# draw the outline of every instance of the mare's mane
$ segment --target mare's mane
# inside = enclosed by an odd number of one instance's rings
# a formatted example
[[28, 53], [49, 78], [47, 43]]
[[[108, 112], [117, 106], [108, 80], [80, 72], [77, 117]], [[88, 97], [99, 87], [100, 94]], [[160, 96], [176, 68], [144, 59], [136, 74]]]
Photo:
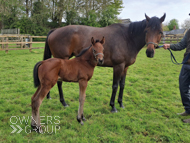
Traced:
[[151, 17], [148, 23], [148, 25], [146, 25], [147, 23], [146, 19], [142, 21], [134, 22], [130, 23], [128, 30], [128, 34], [132, 36], [138, 35], [139, 34], [143, 32], [145, 32], [146, 28], [151, 28], [153, 30], [158, 30], [162, 29], [160, 22], [160, 19], [156, 17], [152, 17], [152, 19]]
[[[76, 57], [78, 57], [82, 56], [85, 52], [89, 50], [92, 45], [90, 45], [90, 46], [82, 50]], [[96, 40], [95, 43], [100, 42], [99, 40]]]

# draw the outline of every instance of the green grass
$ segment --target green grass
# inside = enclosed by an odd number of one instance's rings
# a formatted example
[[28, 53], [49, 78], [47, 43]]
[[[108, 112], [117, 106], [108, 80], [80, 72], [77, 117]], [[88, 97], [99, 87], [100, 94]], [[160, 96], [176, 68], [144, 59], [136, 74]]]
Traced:
[[[32, 74], [34, 65], [43, 58], [43, 49], [38, 49], [31, 52], [27, 50], [9, 51], [8, 55], [4, 51], [0, 51], [0, 108], [0, 142], [76, 142], [150, 142], [190, 142], [190, 124], [185, 124], [180, 120], [188, 117], [180, 117], [175, 114], [184, 111], [181, 101], [178, 85], [178, 77], [181, 67], [173, 64], [170, 60], [170, 55], [169, 51], [162, 49], [157, 49], [154, 58], [147, 58], [145, 52], [146, 48], [141, 50], [137, 57], [136, 63], [128, 69], [125, 88], [124, 92], [123, 101], [125, 108], [121, 109], [117, 103], [118, 93], [116, 99], [116, 106], [118, 113], [111, 113], [111, 108], [109, 105], [112, 89], [112, 78], [113, 72], [112, 68], [96, 67], [92, 79], [89, 81], [86, 93], [87, 95], [84, 107], [84, 114], [87, 120], [82, 127], [76, 120], [77, 112], [79, 104], [78, 100], [79, 96], [78, 83], [63, 83], [63, 90], [65, 95], [65, 99], [69, 107], [63, 107], [59, 101], [57, 86], [53, 87], [51, 91], [51, 100], [44, 99], [40, 109], [40, 116], [44, 116], [42, 121], [50, 130], [53, 125], [53, 130], [47, 131], [43, 134], [39, 134], [35, 132], [30, 132], [30, 121], [20, 122], [19, 118], [27, 118], [31, 116], [31, 98], [35, 91]], [[10, 125], [19, 125], [23, 130], [19, 133], [11, 133], [13, 130]], [[182, 60], [184, 51], [173, 52], [179, 62]], [[50, 123], [51, 116], [52, 119]]]

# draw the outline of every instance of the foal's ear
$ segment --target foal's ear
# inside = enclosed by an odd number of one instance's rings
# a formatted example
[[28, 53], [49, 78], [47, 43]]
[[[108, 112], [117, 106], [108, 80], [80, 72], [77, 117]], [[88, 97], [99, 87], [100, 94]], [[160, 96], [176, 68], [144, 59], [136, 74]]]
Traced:
[[146, 14], [145, 12], [146, 21], [149, 22], [150, 18], [150, 17], [146, 15]]
[[161, 24], [165, 19], [166, 15], [166, 13], [164, 13], [164, 14], [160, 19]]
[[102, 45], [106, 42], [105, 41], [104, 35], [102, 39], [100, 42]]
[[96, 44], [95, 43], [94, 38], [92, 36], [91, 41], [92, 45]]

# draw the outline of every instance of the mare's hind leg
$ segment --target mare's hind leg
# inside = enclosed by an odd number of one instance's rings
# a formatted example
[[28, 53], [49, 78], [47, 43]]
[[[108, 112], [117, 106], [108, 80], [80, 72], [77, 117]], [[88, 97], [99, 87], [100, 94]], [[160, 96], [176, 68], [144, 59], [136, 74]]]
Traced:
[[40, 122], [39, 108], [43, 100], [51, 88], [52, 87], [47, 85], [45, 86], [40, 86], [36, 95], [33, 99], [32, 97], [32, 121], [31, 125], [35, 131], [42, 133], [42, 128]]
[[63, 106], [67, 107], [68, 106], [65, 101], [64, 98], [62, 88], [62, 81], [57, 81], [57, 84], [59, 92], [60, 98], [60, 102], [61, 102]]
[[125, 88], [125, 83], [126, 75], [128, 67], [126, 67], [123, 72], [121, 78], [119, 85], [120, 83], [120, 90], [118, 100], [119, 105], [120, 103], [120, 107], [124, 108], [122, 101], [123, 94], [124, 86]]
[[82, 119], [84, 122], [85, 119], [83, 113], [83, 108], [86, 95], [85, 93], [87, 86], [87, 81], [85, 80], [80, 80], [79, 83], [79, 89], [80, 87], [79, 96], [79, 104], [80, 102], [79, 106], [77, 118], [77, 120], [82, 126], [83, 124]]

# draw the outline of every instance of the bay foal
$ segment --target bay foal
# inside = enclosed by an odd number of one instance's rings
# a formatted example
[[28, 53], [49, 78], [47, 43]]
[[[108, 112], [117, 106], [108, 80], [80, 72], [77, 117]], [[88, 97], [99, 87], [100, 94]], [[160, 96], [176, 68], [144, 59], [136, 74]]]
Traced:
[[93, 74], [94, 69], [97, 64], [103, 64], [104, 57], [103, 50], [104, 50], [103, 45], [105, 42], [105, 38], [103, 37], [101, 41], [97, 40], [95, 42], [93, 36], [91, 39], [91, 43], [92, 45], [88, 48], [84, 49], [79, 55], [74, 58], [70, 60], [66, 60], [57, 58], [53, 58], [42, 61], [37, 63], [34, 68], [34, 81], [35, 87], [38, 87], [37, 90], [31, 99], [32, 105], [32, 119], [31, 126], [36, 129], [40, 132], [42, 131], [40, 121], [39, 108], [43, 100], [52, 87], [56, 84], [58, 79], [63, 81], [70, 82], [78, 82], [79, 84], [79, 107], [78, 112], [77, 119], [79, 123], [83, 124], [82, 120], [86, 120], [85, 119], [83, 115], [83, 108], [86, 95], [85, 92], [87, 87], [87, 83], [91, 78]]

